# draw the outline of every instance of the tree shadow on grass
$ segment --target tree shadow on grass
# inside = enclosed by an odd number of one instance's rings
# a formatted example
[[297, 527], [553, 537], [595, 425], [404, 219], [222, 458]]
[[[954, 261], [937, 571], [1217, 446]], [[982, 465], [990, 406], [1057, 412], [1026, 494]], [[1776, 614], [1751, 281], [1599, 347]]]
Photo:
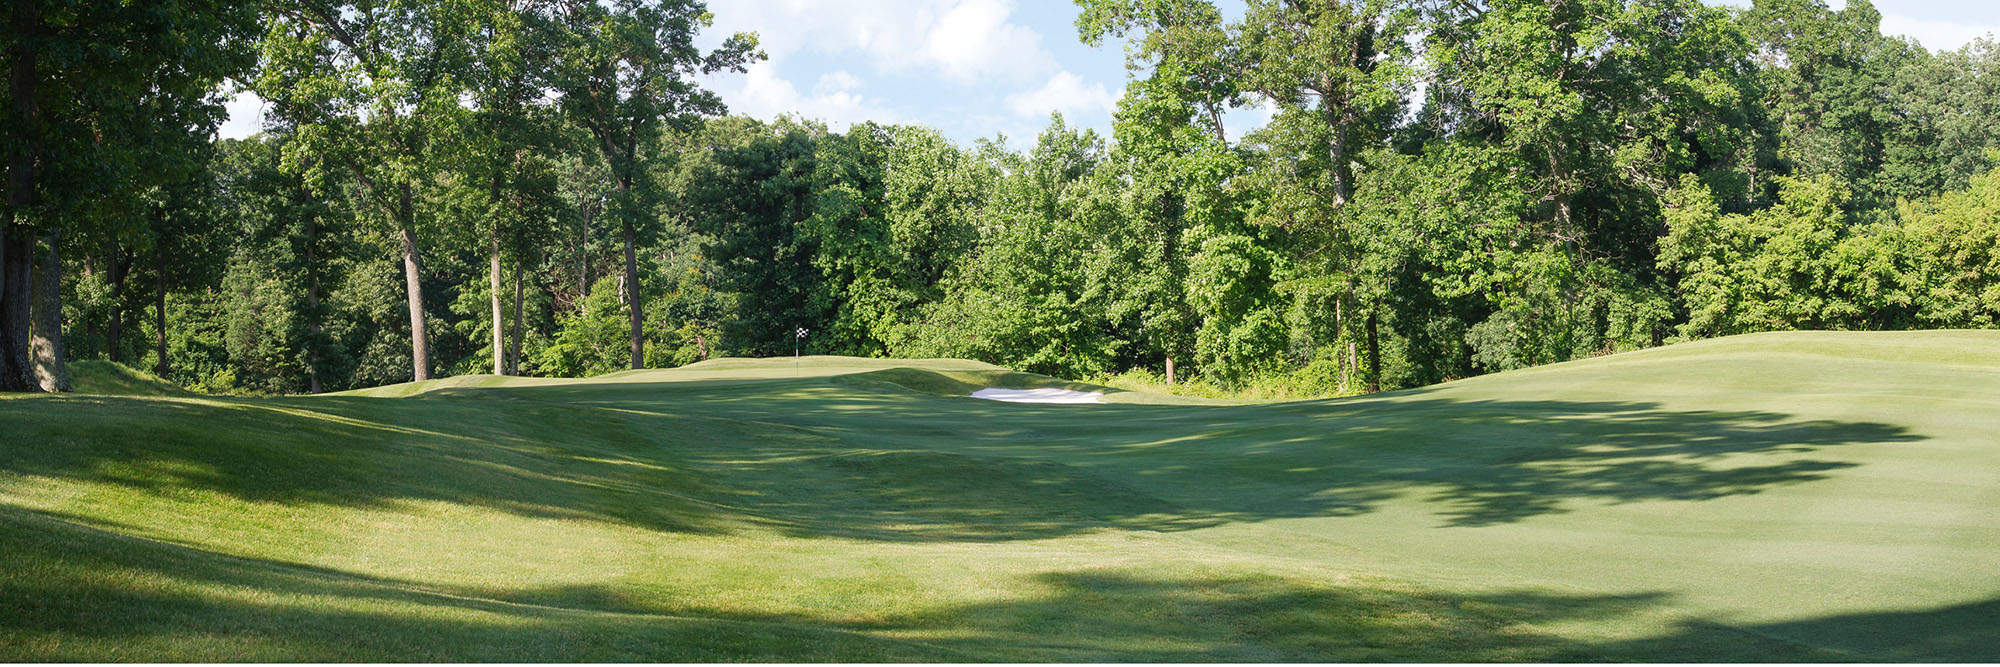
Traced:
[[[1237, 572], [1117, 569], [1060, 570], [1022, 576], [998, 599], [973, 591], [970, 604], [943, 597], [914, 609], [814, 604], [809, 612], [718, 605], [711, 599], [653, 598], [618, 588], [582, 584], [475, 595], [398, 580], [211, 552], [119, 535], [0, 506], [0, 553], [11, 567], [0, 573], [0, 660], [279, 661], [1048, 661], [1475, 662], [1500, 661], [1982, 661], [2000, 652], [1999, 599], [1928, 610], [1891, 610], [1749, 625], [1663, 615], [1674, 600], [1665, 593], [1599, 595], [1520, 591], [1471, 594], [1373, 582], [1321, 582]], [[1572, 621], [1613, 630], [1609, 639], [1586, 639], [1561, 628]]]
[[[1741, 631], [1810, 644], [1834, 654], [1833, 661], [1991, 663], [2000, 660], [2000, 599], [1990, 599], [1927, 609], [1868, 612], [1748, 625], [1736, 628]], [[1710, 621], [1690, 620], [1675, 624], [1673, 631], [1662, 636], [1626, 641], [1605, 647], [1609, 651], [1671, 656], [1676, 649], [1725, 626]]]
[[948, 651], [826, 627], [624, 612], [611, 609], [566, 609], [474, 597], [397, 580], [258, 558], [231, 556], [89, 528], [0, 505], [0, 628], [0, 662], [82, 661], [87, 662], [430, 662], [943, 661], [963, 658]]
[[1811, 482], [1857, 464], [1828, 455], [1840, 445], [1912, 442], [1922, 438], [1900, 426], [1864, 421], [1804, 421], [1770, 411], [1673, 410], [1639, 401], [1469, 401], [1421, 391], [1363, 400], [1240, 406], [1035, 406], [901, 393], [861, 393], [826, 378], [648, 383], [615, 382], [442, 392], [418, 399], [319, 398], [198, 400], [77, 397], [0, 402], [0, 417], [21, 437], [0, 447], [0, 469], [20, 474], [86, 478], [170, 495], [197, 488], [255, 502], [380, 507], [421, 500], [474, 505], [530, 517], [605, 521], [659, 531], [724, 533], [751, 521], [798, 536], [895, 541], [993, 541], [1047, 538], [1105, 529], [1175, 531], [1242, 521], [1366, 514], [1406, 495], [1426, 500], [1445, 526], [1486, 526], [1563, 512], [1583, 504], [1707, 500]]
[[111, 484], [178, 501], [203, 502], [191, 494], [212, 493], [251, 503], [391, 509], [417, 501], [470, 505], [537, 519], [592, 520], [671, 532], [713, 531], [717, 508], [699, 499], [709, 484], [660, 453], [662, 448], [651, 427], [634, 427], [630, 418], [604, 411], [512, 402], [462, 405], [349, 398], [189, 399], [59, 396], [38, 400], [0, 401], [0, 421], [7, 425], [7, 440], [0, 443], [0, 472]]
[[[1497, 525], [1567, 511], [1581, 504], [1710, 500], [1821, 480], [1856, 463], [1827, 455], [1840, 445], [1910, 443], [1924, 438], [1901, 426], [1869, 421], [1802, 420], [1777, 412], [1749, 410], [1675, 410], [1644, 401], [1460, 400], [1419, 391], [1375, 399], [1218, 407], [1102, 405], [1036, 406], [889, 393], [870, 394], [804, 385], [746, 400], [726, 392], [712, 400], [696, 390], [674, 395], [678, 411], [790, 426], [836, 440], [800, 450], [783, 443], [731, 443], [732, 473], [755, 479], [764, 468], [779, 468], [830, 494], [795, 508], [776, 502], [759, 509], [800, 524], [800, 532], [867, 538], [920, 539], [1007, 539], [1043, 537], [1098, 528], [1177, 530], [1237, 521], [1365, 514], [1404, 494], [1426, 499], [1446, 527]], [[640, 386], [594, 385], [521, 390], [518, 399], [608, 407], [668, 417]], [[844, 513], [841, 499], [870, 498]], [[892, 519], [902, 530], [878, 530]]]

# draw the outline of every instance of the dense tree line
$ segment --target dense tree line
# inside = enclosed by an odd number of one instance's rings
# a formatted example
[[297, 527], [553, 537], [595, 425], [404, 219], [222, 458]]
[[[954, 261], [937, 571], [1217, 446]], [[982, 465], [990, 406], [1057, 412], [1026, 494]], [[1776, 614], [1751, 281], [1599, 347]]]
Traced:
[[[61, 388], [62, 359], [104, 358], [149, 366], [180, 383], [221, 391], [314, 392], [471, 372], [572, 376], [687, 363], [717, 355], [787, 355], [800, 340], [811, 354], [969, 357], [1072, 378], [1133, 371], [1222, 387], [1281, 382], [1316, 394], [1402, 387], [1703, 337], [1777, 329], [1995, 327], [2000, 292], [2000, 47], [1989, 39], [1940, 53], [1880, 33], [1880, 14], [1864, 0], [1833, 11], [1819, 0], [1758, 0], [1748, 9], [1713, 8], [1694, 0], [1251, 0], [1238, 18], [1203, 0], [1080, 0], [1079, 39], [1097, 46], [1126, 42], [1130, 79], [1108, 138], [1058, 118], [1019, 151], [1000, 139], [959, 146], [929, 127], [732, 118], [698, 77], [739, 70], [759, 56], [749, 34], [705, 52], [694, 45], [708, 15], [694, 0], [518, 0], [220, 3], [187, 0], [134, 6], [23, 0], [5, 18], [7, 203], [0, 230], [0, 389]], [[264, 132], [250, 139], [210, 141], [228, 84], [248, 85], [271, 104]], [[1231, 137], [1228, 121], [1247, 110], [1271, 114], [1262, 127]]]

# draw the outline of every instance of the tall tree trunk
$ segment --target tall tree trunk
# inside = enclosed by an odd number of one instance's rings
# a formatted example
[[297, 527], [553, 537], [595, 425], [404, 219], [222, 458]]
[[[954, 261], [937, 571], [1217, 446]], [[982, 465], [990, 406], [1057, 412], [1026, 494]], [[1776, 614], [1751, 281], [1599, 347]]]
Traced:
[[108, 324], [106, 340], [108, 358], [115, 363], [122, 363], [122, 348], [123, 316], [125, 312], [125, 284], [128, 277], [133, 259], [131, 252], [114, 242], [110, 254], [110, 258], [107, 268], [110, 287], [111, 318]]
[[[1349, 166], [1351, 147], [1351, 134], [1345, 114], [1346, 104], [1323, 98], [1321, 103], [1323, 119], [1331, 135], [1328, 144], [1329, 174], [1334, 181], [1331, 188], [1335, 206], [1343, 206], [1352, 196], [1352, 172]], [[1322, 83], [1323, 89], [1329, 91], [1337, 90], [1337, 86], [1330, 79]]]
[[414, 213], [411, 188], [407, 183], [401, 186], [399, 220], [399, 234], [406, 281], [406, 290], [411, 328], [412, 363], [414, 381], [430, 380], [430, 359], [421, 280], [421, 270], [417, 239], [414, 228]]
[[58, 234], [50, 233], [43, 238], [48, 247], [46, 254], [41, 257], [41, 265], [35, 275], [33, 287], [32, 344], [36, 378], [43, 392], [69, 392], [73, 389], [65, 366], [62, 332], [61, 270], [60, 239]]
[[584, 299], [588, 296], [590, 285], [588, 274], [587, 248], [589, 228], [594, 212], [591, 203], [585, 202], [581, 207], [581, 212], [576, 249], [578, 285], [579, 289], [576, 303], [579, 312]]
[[1381, 392], [1381, 364], [1378, 331], [1378, 317], [1371, 309], [1366, 319], [1366, 341], [1368, 350], [1369, 376], [1369, 393]]
[[507, 370], [509, 375], [520, 375], [520, 357], [522, 345], [524, 310], [524, 285], [523, 276], [526, 272], [526, 267], [518, 267], [513, 276], [513, 315], [508, 356]]
[[163, 379], [168, 377], [170, 368], [167, 354], [166, 313], [166, 280], [165, 239], [160, 239], [154, 253], [155, 265], [155, 274], [156, 320], [155, 324], [156, 360], [155, 374]]
[[[496, 217], [489, 222], [492, 226], [489, 232], [489, 293], [492, 319], [490, 323], [491, 333], [492, 375], [507, 376], [505, 323], [503, 304], [503, 286], [500, 220]], [[504, 206], [502, 199], [501, 163], [496, 159], [489, 183], [488, 203], [496, 207]]]
[[308, 326], [309, 338], [307, 350], [308, 391], [312, 394], [324, 393], [324, 385], [320, 370], [320, 366], [322, 362], [320, 354], [323, 334], [323, 326], [320, 320], [319, 279], [315, 272], [311, 279], [307, 294], [309, 307], [313, 310]]
[[[80, 254], [81, 266], [81, 282], [87, 284], [94, 284], [98, 274], [98, 258], [93, 254], [86, 252]], [[87, 344], [95, 345], [102, 340], [100, 325], [96, 318], [85, 316], [79, 323], [83, 328], [83, 336]], [[92, 349], [90, 356], [97, 356]]]
[[306, 349], [309, 392], [313, 394], [323, 393], [324, 389], [320, 371], [323, 328], [320, 298], [321, 288], [317, 252], [318, 216], [311, 216], [307, 221], [304, 257], [308, 277], [307, 300], [309, 312], [307, 317], [309, 335]]
[[503, 289], [502, 262], [499, 239], [497, 233], [491, 240], [489, 251], [489, 275], [490, 291], [492, 371], [494, 375], [507, 375], [505, 323], [503, 304]]
[[1342, 358], [1339, 343], [1341, 339], [1348, 338], [1345, 328], [1344, 309], [1345, 299], [1336, 295], [1335, 302], [1335, 356], [1339, 372], [1339, 393], [1346, 394], [1350, 385], [1350, 365], [1353, 355], [1353, 343], [1350, 339], [1347, 343], [1348, 354], [1346, 358]]
[[1176, 384], [1176, 369], [1174, 360], [1172, 356], [1168, 355], [1165, 359], [1166, 383], [1170, 386]]
[[1334, 179], [1333, 192], [1335, 206], [1342, 206], [1352, 197], [1351, 170], [1348, 164], [1349, 156], [1347, 130], [1342, 126], [1333, 129], [1333, 140], [1329, 142], [1330, 172]]
[[618, 185], [621, 203], [620, 212], [624, 250], [624, 270], [630, 322], [630, 334], [631, 368], [636, 370], [644, 367], [644, 360], [642, 328], [643, 291], [637, 275], [634, 225], [632, 221], [632, 213], [624, 203], [629, 185], [629, 177], [622, 177]]
[[1352, 340], [1348, 340], [1346, 346], [1346, 360], [1342, 367], [1341, 388], [1342, 393], [1346, 393], [1352, 385], [1350, 381], [1351, 373], [1358, 373], [1358, 366], [1356, 348], [1356, 343]]
[[[9, 50], [9, 97], [13, 103], [11, 123], [16, 141], [9, 142], [7, 211], [0, 219], [0, 391], [34, 391], [38, 386], [33, 375], [30, 357], [30, 303], [32, 238], [26, 229], [18, 226], [19, 218], [33, 203], [36, 138], [33, 134], [37, 122], [36, 91], [36, 57], [32, 40], [16, 39]], [[40, 25], [39, 2], [15, 3], [10, 33], [31, 35]]]
[[32, 243], [26, 236], [25, 231], [13, 226], [11, 210], [8, 219], [0, 227], [0, 391], [22, 392], [35, 391], [40, 388], [32, 369], [30, 339], [29, 341]]

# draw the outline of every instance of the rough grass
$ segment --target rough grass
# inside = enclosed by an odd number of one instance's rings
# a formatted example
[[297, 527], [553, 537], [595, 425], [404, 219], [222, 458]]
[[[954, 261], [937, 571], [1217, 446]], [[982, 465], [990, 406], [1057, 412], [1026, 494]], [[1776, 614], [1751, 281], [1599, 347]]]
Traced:
[[993, 661], [1569, 661], [1992, 661], [2000, 647], [2000, 493], [2000, 332], [1768, 334], [1686, 344], [1356, 399], [1218, 405], [1124, 391], [1111, 399], [1185, 405], [1019, 405], [962, 398], [978, 386], [1062, 386], [1058, 381], [955, 360], [736, 359], [580, 380], [454, 378], [326, 397], [252, 398], [106, 394], [0, 397], [0, 661]]
[[81, 394], [166, 397], [175, 396], [194, 396], [192, 392], [150, 373], [137, 370], [125, 365], [106, 361], [80, 361], [67, 364], [74, 391]]

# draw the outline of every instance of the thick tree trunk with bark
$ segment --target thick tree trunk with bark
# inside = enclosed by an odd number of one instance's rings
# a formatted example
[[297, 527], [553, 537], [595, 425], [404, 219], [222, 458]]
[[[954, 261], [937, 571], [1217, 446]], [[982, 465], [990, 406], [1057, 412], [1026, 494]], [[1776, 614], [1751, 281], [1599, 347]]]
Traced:
[[[0, 391], [35, 391], [37, 387], [30, 362], [30, 297], [33, 237], [19, 225], [19, 216], [33, 204], [36, 137], [32, 136], [38, 113], [35, 101], [37, 55], [30, 40], [20, 39], [8, 50], [9, 70], [8, 94], [13, 104], [13, 130], [28, 135], [9, 143], [7, 209], [0, 221]], [[15, 5], [12, 20], [14, 33], [32, 33], [40, 26], [39, 3], [25, 2]]]
[[430, 363], [426, 322], [421, 281], [421, 268], [417, 240], [414, 228], [414, 214], [411, 189], [407, 183], [401, 187], [401, 195], [398, 230], [406, 281], [406, 290], [411, 328], [413, 375], [415, 381], [430, 380]]
[[405, 226], [399, 232], [406, 285], [406, 293], [411, 329], [413, 362], [413, 379], [419, 381], [428, 380], [430, 363], [427, 334], [427, 324], [424, 311], [421, 281], [421, 268], [414, 231]]
[[1176, 384], [1176, 370], [1174, 358], [1170, 355], [1165, 358], [1165, 369], [1166, 383], [1170, 386]]
[[506, 339], [504, 322], [502, 260], [498, 235], [491, 239], [489, 251], [489, 281], [490, 291], [492, 371], [494, 375], [506, 375]]
[[524, 295], [523, 275], [526, 271], [526, 267], [518, 267], [513, 277], [513, 315], [509, 347], [508, 352], [507, 375], [520, 375], [520, 356], [522, 347]]
[[166, 280], [165, 239], [161, 239], [154, 252], [155, 266], [155, 311], [156, 375], [163, 379], [168, 378], [170, 367], [167, 353], [166, 314]]
[[1340, 339], [1348, 338], [1345, 328], [1345, 299], [1336, 297], [1335, 302], [1335, 355], [1339, 373], [1339, 391], [1344, 395], [1350, 387], [1350, 368], [1353, 355], [1353, 343], [1350, 339], [1347, 343], [1348, 354], [1346, 358], [1342, 358], [1339, 346]]
[[111, 311], [106, 334], [107, 353], [110, 361], [122, 364], [122, 338], [125, 309], [125, 287], [133, 259], [132, 252], [113, 243], [107, 270], [109, 274]]
[[1368, 350], [1369, 376], [1369, 393], [1381, 392], [1381, 364], [1378, 331], [1378, 318], [1375, 312], [1370, 311], [1366, 319], [1366, 341]]
[[[620, 216], [624, 249], [624, 274], [630, 321], [630, 333], [631, 369], [644, 369], [643, 333], [643, 301], [641, 285], [638, 279], [636, 266], [635, 231], [631, 217], [632, 212], [621, 207]], [[622, 203], [629, 188], [629, 177], [621, 177], [618, 186]]]
[[635, 234], [630, 219], [623, 222], [624, 257], [625, 263], [624, 274], [629, 311], [630, 329], [631, 369], [639, 369], [644, 368], [642, 300], [642, 290], [637, 276], [635, 246]]
[[1349, 340], [1346, 345], [1346, 360], [1342, 367], [1341, 384], [1341, 390], [1344, 394], [1352, 385], [1350, 378], [1352, 374], [1358, 372], [1356, 345], [1355, 341]]
[[324, 389], [320, 371], [320, 353], [323, 331], [320, 297], [321, 288], [317, 252], [317, 217], [308, 219], [306, 230], [307, 237], [304, 252], [305, 265], [308, 276], [308, 287], [306, 295], [309, 310], [308, 319], [309, 342], [306, 349], [309, 392], [313, 394], [323, 393]]
[[1336, 111], [1329, 108], [1326, 112], [1329, 124], [1334, 124], [1331, 130], [1333, 136], [1329, 144], [1329, 172], [1333, 179], [1332, 192], [1335, 206], [1343, 206], [1352, 196], [1352, 177], [1349, 165], [1350, 153], [1348, 131], [1345, 124], [1341, 124]]
[[1349, 166], [1351, 159], [1351, 135], [1348, 115], [1348, 101], [1344, 92], [1344, 85], [1327, 76], [1319, 82], [1322, 118], [1330, 134], [1328, 145], [1328, 172], [1333, 181], [1331, 191], [1335, 206], [1343, 206], [1352, 196], [1352, 172]]
[[[491, 220], [489, 255], [489, 292], [492, 317], [490, 323], [491, 333], [492, 375], [508, 375], [504, 321], [502, 260], [501, 253], [501, 233], [499, 219]], [[495, 206], [502, 206], [502, 184], [499, 165], [496, 161], [489, 183], [488, 201]]]
[[30, 301], [32, 240], [9, 220], [0, 225], [0, 391], [25, 392], [38, 390], [39, 386], [34, 377], [30, 357]]
[[53, 233], [44, 237], [48, 252], [40, 256], [41, 262], [35, 274], [33, 289], [33, 327], [31, 343], [36, 379], [44, 392], [67, 392], [73, 389], [66, 369], [62, 336], [61, 261], [59, 236]]
[[[93, 284], [98, 272], [97, 257], [87, 252], [80, 255], [81, 263], [82, 281]], [[79, 323], [83, 328], [83, 336], [88, 341], [101, 341], [101, 333], [100, 325], [95, 318], [85, 317]]]
[[578, 282], [578, 296], [575, 302], [580, 312], [583, 302], [587, 298], [591, 286], [588, 273], [587, 248], [590, 224], [596, 210], [591, 203], [586, 201], [580, 205], [580, 221], [576, 243], [577, 278]]

